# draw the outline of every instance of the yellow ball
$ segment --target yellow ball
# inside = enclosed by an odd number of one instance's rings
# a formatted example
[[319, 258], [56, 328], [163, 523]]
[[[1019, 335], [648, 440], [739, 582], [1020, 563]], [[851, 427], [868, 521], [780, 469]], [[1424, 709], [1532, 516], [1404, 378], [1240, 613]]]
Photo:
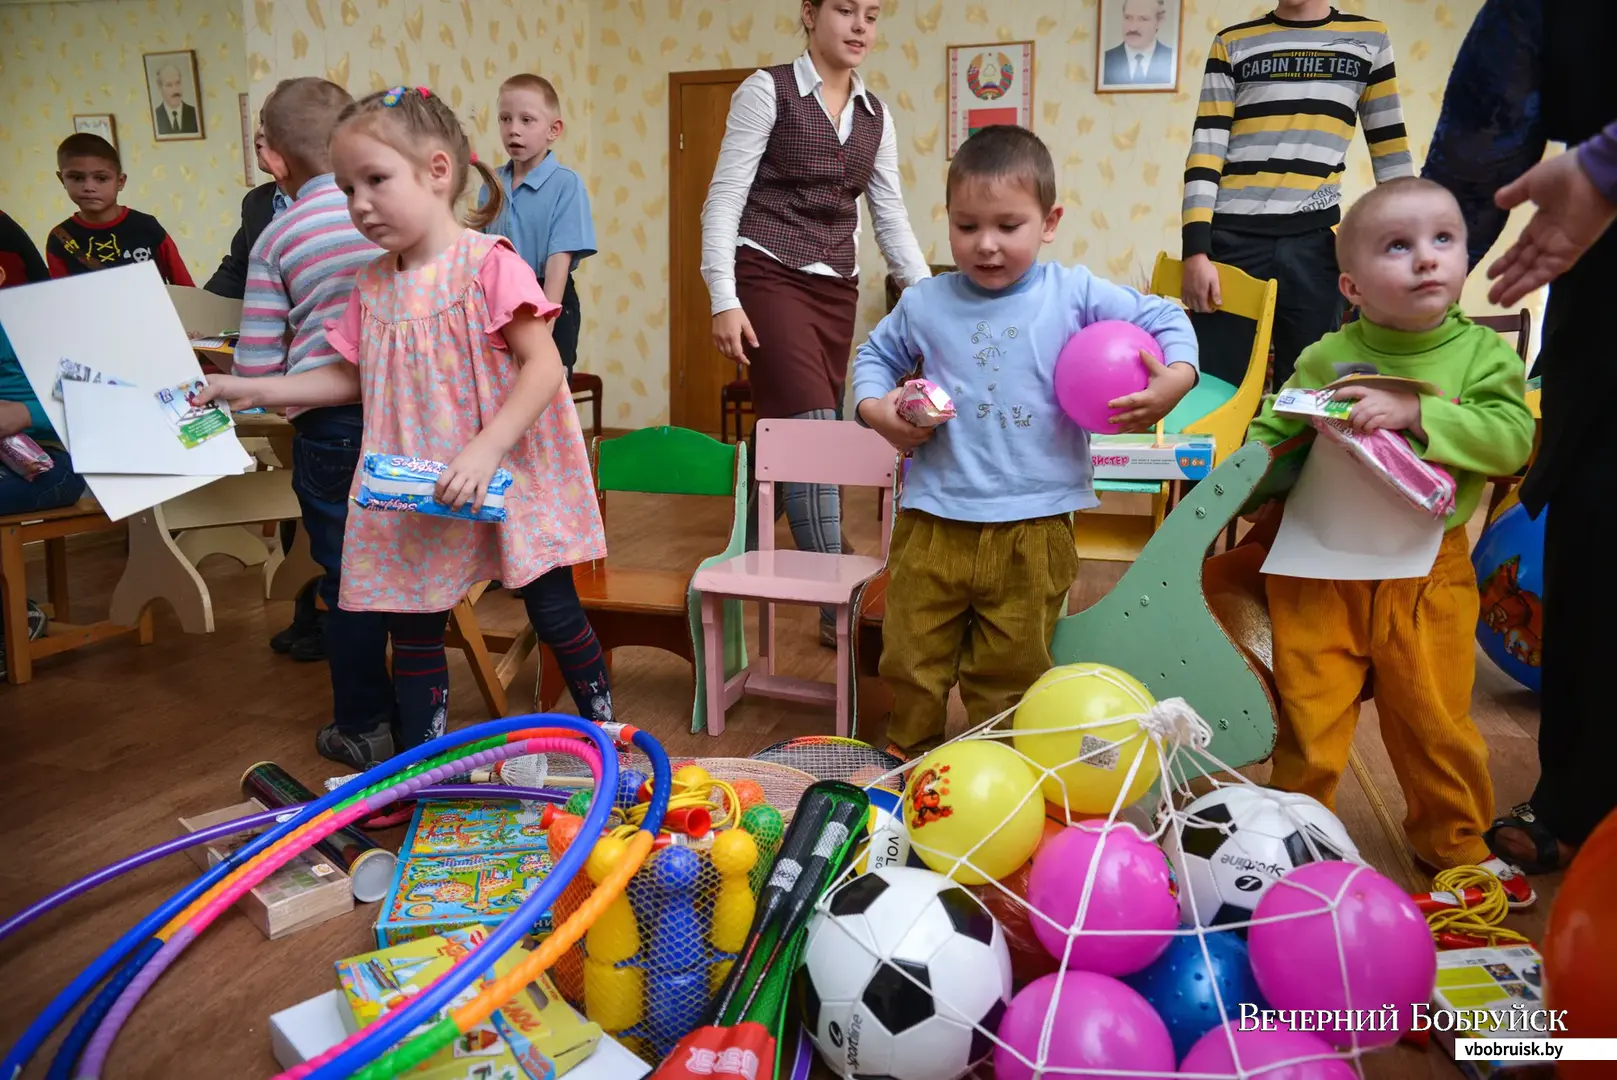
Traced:
[[976, 739], [947, 744], [927, 755], [913, 768], [904, 796], [904, 822], [915, 850], [929, 867], [963, 884], [981, 884], [1007, 875], [1031, 857], [1043, 837], [1044, 808], [1033, 769], [1009, 747], [995, 741]]
[[689, 791], [706, 785], [711, 782], [711, 775], [702, 767], [694, 764], [682, 767], [673, 774], [673, 789], [676, 793]]
[[758, 850], [754, 838], [743, 829], [734, 828], [718, 833], [713, 841], [710, 855], [713, 866], [723, 876], [747, 874], [757, 862]]
[[1149, 789], [1161, 773], [1158, 752], [1146, 729], [1136, 719], [1111, 720], [1145, 712], [1157, 703], [1149, 691], [1134, 677], [1118, 669], [1100, 664], [1074, 664], [1051, 668], [1030, 687], [1015, 710], [1012, 726], [1014, 747], [1052, 773], [1043, 780], [1043, 793], [1050, 802], [1079, 814], [1099, 814], [1112, 812], [1135, 758], [1140, 763], [1121, 805], [1130, 805]]

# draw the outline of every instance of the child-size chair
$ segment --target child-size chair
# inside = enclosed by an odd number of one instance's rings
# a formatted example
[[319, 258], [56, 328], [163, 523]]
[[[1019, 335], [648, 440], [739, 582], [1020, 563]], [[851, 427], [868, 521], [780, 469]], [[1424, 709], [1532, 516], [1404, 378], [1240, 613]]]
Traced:
[[[727, 708], [747, 693], [793, 701], [835, 704], [837, 735], [849, 736], [854, 706], [851, 619], [858, 592], [884, 568], [893, 522], [893, 499], [884, 499], [880, 557], [774, 549], [775, 483], [800, 483], [879, 488], [890, 495], [894, 485], [899, 456], [879, 434], [854, 422], [766, 419], [756, 424], [759, 549], [724, 559], [697, 571], [691, 586], [701, 597], [707, 730], [710, 735], [722, 735]], [[836, 685], [776, 674], [773, 609], [776, 602], [836, 608]], [[726, 601], [759, 601], [759, 657], [727, 678], [722, 643], [731, 615], [726, 613]]]
[[[1260, 281], [1231, 266], [1217, 263], [1221, 294], [1221, 310], [1255, 321], [1255, 333], [1248, 365], [1239, 387], [1203, 372], [1197, 384], [1159, 426], [1167, 434], [1187, 433], [1211, 436], [1215, 441], [1215, 465], [1227, 460], [1245, 441], [1245, 434], [1262, 400], [1269, 355], [1277, 287], [1273, 280]], [[1097, 494], [1114, 493], [1148, 494], [1153, 498], [1151, 515], [1109, 513], [1097, 510], [1084, 512], [1075, 521], [1076, 542], [1080, 559], [1131, 563], [1162, 524], [1169, 506], [1169, 483], [1153, 481], [1099, 480], [1094, 484]], [[1149, 288], [1154, 295], [1179, 299], [1183, 289], [1183, 262], [1159, 252]]]

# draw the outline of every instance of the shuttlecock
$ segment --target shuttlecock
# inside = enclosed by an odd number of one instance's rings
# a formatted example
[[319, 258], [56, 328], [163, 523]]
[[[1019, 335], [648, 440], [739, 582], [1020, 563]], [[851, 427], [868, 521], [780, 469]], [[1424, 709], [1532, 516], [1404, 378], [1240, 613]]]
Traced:
[[518, 756], [500, 761], [489, 767], [472, 771], [471, 778], [473, 783], [490, 783], [513, 787], [540, 788], [545, 787], [548, 777], [548, 757], [544, 754]]

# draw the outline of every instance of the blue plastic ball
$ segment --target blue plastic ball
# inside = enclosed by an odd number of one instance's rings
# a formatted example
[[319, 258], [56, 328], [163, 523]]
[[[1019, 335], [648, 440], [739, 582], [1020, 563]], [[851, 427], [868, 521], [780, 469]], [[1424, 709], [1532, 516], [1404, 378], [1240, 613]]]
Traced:
[[[1214, 987], [1216, 983], [1226, 1017], [1238, 1023], [1242, 1002], [1265, 1007], [1251, 970], [1246, 943], [1233, 930], [1177, 935], [1167, 949], [1149, 968], [1121, 980], [1151, 1003], [1169, 1030], [1178, 1062], [1183, 1060], [1197, 1040], [1222, 1022]], [[1201, 938], [1207, 945], [1207, 957], [1202, 954]]]
[[692, 851], [684, 847], [669, 846], [656, 853], [650, 863], [651, 874], [658, 890], [669, 893], [690, 890], [696, 886], [702, 867], [701, 859]]
[[1520, 503], [1512, 502], [1499, 511], [1481, 534], [1472, 557], [1481, 600], [1476, 637], [1486, 655], [1510, 677], [1531, 691], [1540, 691], [1541, 657], [1544, 528], [1547, 511], [1532, 519]]
[[648, 779], [644, 772], [633, 769], [624, 769], [619, 772], [618, 784], [614, 805], [621, 809], [627, 810], [640, 803], [639, 792]]

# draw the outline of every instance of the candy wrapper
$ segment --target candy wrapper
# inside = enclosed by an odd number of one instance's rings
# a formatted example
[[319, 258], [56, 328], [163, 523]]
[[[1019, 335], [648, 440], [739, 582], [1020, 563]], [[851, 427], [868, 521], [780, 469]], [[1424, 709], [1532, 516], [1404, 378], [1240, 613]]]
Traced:
[[53, 468], [53, 460], [35, 441], [25, 434], [20, 433], [0, 438], [0, 462], [25, 479], [31, 481]]
[[363, 458], [359, 491], [354, 497], [355, 504], [366, 509], [420, 514], [474, 521], [499, 523], [506, 521], [505, 496], [514, 481], [512, 474], [503, 468], [497, 469], [490, 483], [481, 511], [474, 511], [469, 503], [457, 511], [435, 500], [434, 491], [439, 477], [447, 467], [444, 463], [413, 457], [368, 452]]
[[948, 394], [937, 384], [922, 377], [904, 382], [896, 406], [899, 415], [908, 422], [919, 427], [935, 427], [954, 417], [956, 411]]
[[1445, 518], [1455, 508], [1455, 483], [1453, 477], [1442, 468], [1419, 458], [1402, 435], [1383, 429], [1362, 433], [1354, 431], [1345, 421], [1317, 416], [1310, 418], [1311, 424], [1322, 434], [1344, 445], [1354, 457], [1391, 485], [1411, 504], [1434, 517]]

